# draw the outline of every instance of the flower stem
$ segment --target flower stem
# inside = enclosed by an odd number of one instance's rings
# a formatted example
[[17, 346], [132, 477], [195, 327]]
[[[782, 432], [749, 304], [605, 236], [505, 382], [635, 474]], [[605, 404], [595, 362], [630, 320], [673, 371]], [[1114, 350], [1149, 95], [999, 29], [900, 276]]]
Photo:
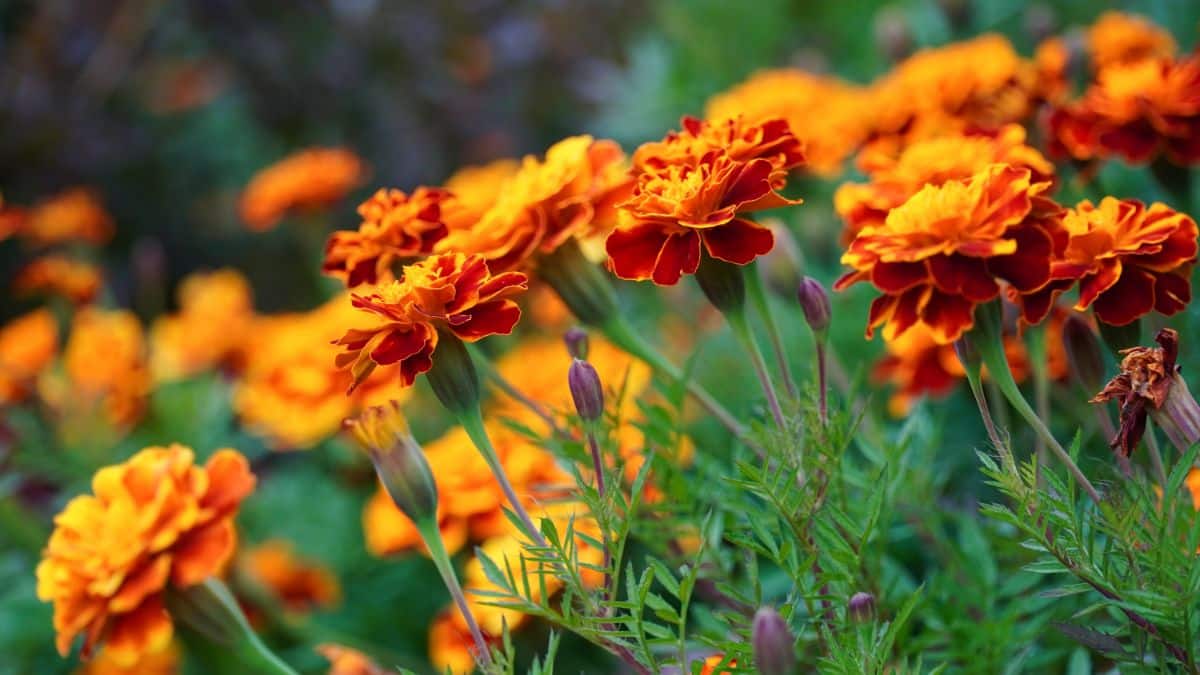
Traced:
[[[1045, 330], [1044, 326], [1038, 325], [1030, 327], [1027, 331], [1029, 359], [1034, 378], [1034, 401], [1036, 411], [1041, 419], [1049, 418], [1050, 393]], [[1035, 441], [1035, 450], [1038, 460], [1038, 478], [1040, 482], [1041, 467], [1046, 464], [1047, 454], [1047, 448], [1044, 440], [1039, 435]]]
[[544, 548], [549, 545], [522, 504], [506, 474], [487, 433], [479, 406], [475, 404], [458, 415], [459, 422], [484, 458], [501, 488], [513, 511], [523, 523], [526, 535], [538, 546]]
[[1167, 485], [1167, 477], [1160, 448], [1156, 436], [1152, 430], [1148, 429], [1144, 437], [1150, 456], [1152, 466], [1155, 472], [1155, 476], [1159, 483], [1164, 489]]
[[764, 391], [776, 425], [781, 429], [785, 429], [785, 421], [774, 386], [767, 370], [764, 358], [751, 331], [743, 311], [731, 311], [726, 313], [726, 317], [735, 335], [751, 359], [755, 371]]
[[745, 272], [748, 293], [751, 301], [766, 327], [769, 339], [788, 395], [794, 399], [797, 395], [797, 391], [783, 343], [782, 335], [769, 305], [769, 300], [762, 278], [762, 272], [757, 264], [752, 264]]
[[467, 350], [471, 355], [473, 363], [480, 367], [484, 375], [504, 393], [526, 408], [545, 423], [553, 434], [559, 435], [563, 433], [553, 417], [541, 404], [528, 397], [502, 375], [487, 356], [474, 344], [467, 344]]
[[479, 662], [486, 668], [491, 664], [490, 651], [470, 608], [444, 545], [435, 519], [428, 518], [416, 526], [442, 579], [466, 623], [475, 645]]
[[827, 376], [826, 372], [827, 368], [827, 349], [824, 340], [817, 340], [815, 347], [817, 366], [819, 405], [819, 419], [824, 424], [828, 424], [828, 391]]
[[[593, 461], [593, 468], [596, 478], [596, 485], [599, 498], [603, 504], [606, 496], [606, 491], [603, 460], [594, 425], [589, 425], [586, 434], [588, 445]], [[608, 528], [602, 528], [604, 578], [602, 596], [606, 603], [611, 600], [612, 586], [612, 574], [611, 570], [612, 558], [612, 548]], [[602, 606], [600, 612], [607, 611], [606, 607]]]

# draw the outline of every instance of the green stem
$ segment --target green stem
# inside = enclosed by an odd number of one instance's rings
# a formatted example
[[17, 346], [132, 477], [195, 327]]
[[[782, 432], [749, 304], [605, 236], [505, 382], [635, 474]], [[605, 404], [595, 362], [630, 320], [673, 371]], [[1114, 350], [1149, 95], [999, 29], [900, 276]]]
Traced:
[[1167, 477], [1161, 451], [1155, 434], [1152, 429], [1147, 429], [1147, 432], [1144, 436], [1156, 478], [1161, 486], [1165, 489], [1167, 485]]
[[280, 675], [297, 675], [297, 672], [294, 670], [268, 648], [255, 634], [251, 633], [249, 638], [246, 643], [253, 652], [255, 656], [263, 667], [262, 672], [269, 673], [276, 673]]
[[416, 526], [445, 585], [466, 623], [475, 645], [480, 663], [486, 668], [491, 665], [491, 655], [486, 641], [474, 617], [444, 545], [435, 519], [428, 518]]
[[[1041, 419], [1049, 418], [1049, 393], [1049, 374], [1047, 361], [1047, 351], [1044, 325], [1031, 326], [1027, 331], [1029, 360], [1034, 378], [1034, 396], [1036, 411]], [[1039, 436], [1035, 442], [1035, 450], [1038, 460], [1037, 468], [1039, 483], [1041, 467], [1046, 464], [1047, 450], [1045, 441]]]
[[735, 335], [749, 356], [765, 394], [777, 428], [784, 429], [786, 424], [773, 383], [767, 370], [765, 360], [752, 333], [743, 311], [728, 311], [725, 315]]
[[480, 408], [477, 403], [458, 414], [458, 420], [487, 463], [513, 511], [523, 523], [526, 535], [539, 547], [546, 548], [548, 544], [522, 504], [507, 476], [487, 433]]
[[769, 300], [762, 278], [762, 271], [755, 262], [745, 272], [749, 297], [761, 319], [765, 324], [770, 342], [788, 395], [794, 399], [797, 395], [797, 391], [785, 350], [782, 335], [770, 309]]
[[484, 375], [505, 394], [526, 408], [545, 423], [553, 434], [559, 435], [563, 433], [552, 415], [540, 404], [527, 396], [501, 374], [488, 357], [474, 344], [466, 344], [467, 350], [472, 358], [472, 362], [482, 370]]

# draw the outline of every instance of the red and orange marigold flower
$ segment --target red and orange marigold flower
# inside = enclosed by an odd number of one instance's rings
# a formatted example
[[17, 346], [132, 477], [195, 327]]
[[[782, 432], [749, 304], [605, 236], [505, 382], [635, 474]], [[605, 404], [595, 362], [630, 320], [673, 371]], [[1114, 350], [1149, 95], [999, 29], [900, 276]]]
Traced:
[[901, 206], [891, 211], [882, 225], [863, 227], [841, 260], [854, 269], [835, 283], [839, 290], [861, 281], [868, 281], [883, 294], [872, 303], [866, 335], [871, 336], [875, 328], [885, 325], [885, 337], [892, 340], [916, 324], [925, 324], [938, 344], [950, 344], [974, 325], [975, 306], [998, 298], [1004, 281], [1021, 294], [1036, 292], [1049, 282], [1054, 245], [1051, 227], [1054, 217], [1043, 217], [1042, 211], [1057, 211], [1057, 207], [1038, 196], [1050, 187], [1049, 181], [1034, 182], [1030, 170], [996, 163], [967, 180], [951, 180], [940, 186], [928, 185]]
[[352, 151], [342, 148], [312, 148], [295, 153], [260, 171], [252, 178], [242, 193], [239, 206], [241, 218], [251, 230], [262, 231], [271, 229], [288, 213], [297, 210], [313, 210], [327, 207], [339, 201], [362, 182], [367, 172], [365, 164]]
[[377, 287], [369, 294], [352, 294], [352, 306], [373, 316], [376, 325], [366, 328], [352, 328], [335, 342], [345, 350], [336, 358], [336, 366], [350, 370], [355, 388], [379, 365], [399, 364], [401, 385], [411, 387], [417, 375], [431, 369], [441, 329], [465, 341], [473, 342], [490, 335], [511, 333], [520, 316], [520, 309], [511, 297], [527, 289], [527, 277], [518, 271], [492, 275], [482, 255], [437, 254], [404, 269], [401, 280]]
[[1104, 12], [1088, 29], [1085, 38], [1085, 46], [1094, 70], [1100, 71], [1112, 66], [1119, 66], [1144, 60], [1171, 57], [1176, 53], [1176, 43], [1169, 32], [1141, 16], [1114, 11]]
[[770, 229], [743, 217], [750, 212], [800, 203], [779, 195], [788, 171], [804, 162], [802, 147], [784, 120], [771, 120], [751, 125], [736, 119], [709, 123], [685, 117], [682, 131], [669, 134], [665, 140], [643, 145], [633, 156], [635, 183], [631, 198], [621, 204], [622, 225], [608, 236], [606, 246], [612, 270], [621, 278], [653, 281], [660, 285], [675, 285], [683, 275], [695, 273], [703, 254], [742, 266], [771, 250], [775, 241]]
[[395, 262], [408, 260], [431, 253], [436, 243], [447, 235], [448, 230], [443, 213], [446, 203], [453, 198], [448, 191], [418, 186], [410, 195], [396, 189], [380, 189], [357, 208], [362, 222], [357, 230], [335, 232], [327, 243], [323, 268], [325, 273], [342, 279], [348, 287], [389, 281], [394, 278], [392, 266]]
[[59, 652], [66, 656], [77, 636], [84, 635], [83, 654], [85, 658], [104, 640], [107, 654], [118, 662], [131, 663], [144, 653], [160, 649], [170, 641], [174, 627], [164, 607], [164, 593], [168, 585], [182, 588], [198, 584], [219, 572], [235, 548], [234, 517], [241, 501], [254, 489], [255, 480], [244, 457], [229, 448], [215, 453], [204, 466], [195, 466], [193, 452], [184, 446], [149, 447], [123, 463], [98, 470], [92, 484], [94, 494], [73, 498], [55, 519], [55, 528], [37, 570], [39, 599], [54, 603], [54, 622]]

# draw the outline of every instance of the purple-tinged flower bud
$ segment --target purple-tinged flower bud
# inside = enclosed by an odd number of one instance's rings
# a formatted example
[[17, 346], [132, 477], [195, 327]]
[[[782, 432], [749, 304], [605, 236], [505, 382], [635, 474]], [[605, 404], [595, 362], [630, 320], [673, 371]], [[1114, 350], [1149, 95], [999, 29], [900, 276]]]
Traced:
[[564, 339], [569, 355], [575, 359], [586, 360], [588, 356], [589, 348], [589, 344], [588, 333], [583, 328], [577, 327], [573, 327], [564, 334]]
[[870, 593], [864, 592], [857, 592], [850, 599], [848, 603], [848, 615], [854, 622], [863, 623], [873, 620], [875, 611], [875, 598]]
[[874, 37], [879, 49], [891, 63], [899, 62], [908, 56], [913, 50], [913, 36], [910, 24], [903, 11], [899, 8], [891, 6], [885, 6], [874, 17]]
[[816, 280], [811, 277], [806, 276], [799, 285], [797, 295], [807, 322], [814, 333], [820, 334], [827, 329], [831, 321], [831, 305], [829, 297], [823, 286]]
[[418, 526], [428, 521], [436, 523], [438, 496], [433, 476], [422, 449], [411, 433], [397, 401], [390, 401], [383, 405], [366, 408], [357, 418], [347, 419], [344, 424], [371, 458], [381, 482], [396, 506]]
[[1071, 312], [1064, 321], [1062, 336], [1070, 373], [1087, 391], [1095, 391], [1100, 388], [1104, 377], [1104, 364], [1102, 350], [1097, 334], [1082, 315]]
[[764, 607], [758, 610], [754, 617], [752, 631], [752, 640], [755, 665], [761, 675], [788, 675], [794, 671], [796, 664], [794, 645], [795, 639], [786, 622], [774, 608]]
[[603, 389], [597, 372], [591, 364], [579, 359], [575, 359], [569, 368], [568, 377], [569, 388], [577, 411], [581, 419], [588, 423], [593, 423], [600, 420], [604, 411], [604, 400]]

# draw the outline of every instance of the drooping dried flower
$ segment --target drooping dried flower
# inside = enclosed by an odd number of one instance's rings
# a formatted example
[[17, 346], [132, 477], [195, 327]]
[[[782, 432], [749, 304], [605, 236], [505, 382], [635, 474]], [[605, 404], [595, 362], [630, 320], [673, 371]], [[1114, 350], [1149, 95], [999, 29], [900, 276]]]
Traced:
[[[1127, 457], [1131, 455], [1143, 436], [1148, 415], [1166, 405], [1172, 389], [1180, 380], [1177, 375], [1178, 335], [1173, 329], [1165, 328], [1160, 330], [1155, 339], [1159, 346], [1153, 348], [1136, 346], [1123, 350], [1119, 373], [1092, 399], [1091, 403], [1101, 403], [1116, 400], [1120, 406], [1120, 429], [1110, 443]], [[1200, 417], [1189, 422], [1194, 431], [1200, 429]], [[1191, 407], [1197, 408], [1193, 399]], [[1186, 393], [1186, 384], [1181, 387]]]

